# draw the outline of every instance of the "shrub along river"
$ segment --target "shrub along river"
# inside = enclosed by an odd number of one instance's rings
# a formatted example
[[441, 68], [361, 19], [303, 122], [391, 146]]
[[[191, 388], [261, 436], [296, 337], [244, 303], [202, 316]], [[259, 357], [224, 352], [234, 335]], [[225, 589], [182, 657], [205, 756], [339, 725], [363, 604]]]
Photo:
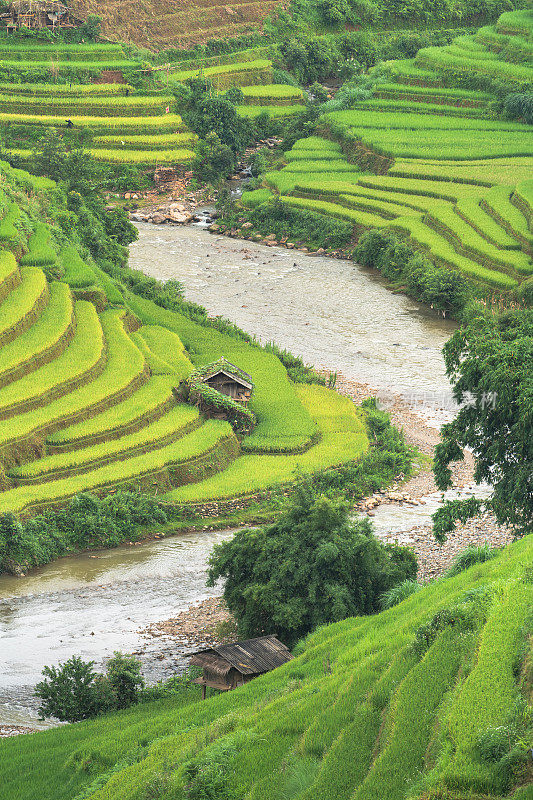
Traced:
[[[223, 315], [264, 342], [272, 340], [315, 366], [341, 372], [347, 377], [404, 397], [435, 421], [442, 415], [441, 408], [449, 404], [450, 392], [440, 349], [456, 327], [403, 296], [392, 293], [377, 276], [351, 263], [326, 257], [310, 257], [297, 251], [215, 236], [198, 226], [158, 226], [139, 224], [139, 240], [131, 248], [131, 266], [162, 280], [173, 278], [184, 282], [187, 298], [205, 306], [211, 315]], [[149, 623], [169, 617], [218, 591], [205, 589], [205, 563], [213, 544], [231, 536], [230, 532], [182, 534], [173, 538], [62, 559], [23, 578], [0, 576], [0, 724], [35, 725], [37, 709], [30, 692], [45, 664], [56, 664], [75, 653], [99, 663], [117, 649], [131, 653], [145, 641], [138, 630]], [[159, 662], [156, 642], [144, 661], [145, 676], [152, 681], [185, 664], [183, 651], [177, 651], [172, 661]], [[405, 530], [414, 511], [404, 508], [397, 529]], [[418, 509], [411, 525], [421, 522]]]

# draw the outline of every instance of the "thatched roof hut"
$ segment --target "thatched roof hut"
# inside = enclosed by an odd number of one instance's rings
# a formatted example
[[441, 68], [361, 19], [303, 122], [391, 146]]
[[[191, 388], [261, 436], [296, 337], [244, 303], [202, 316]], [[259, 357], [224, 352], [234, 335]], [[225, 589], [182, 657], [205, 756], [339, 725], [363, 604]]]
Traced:
[[195, 653], [190, 660], [190, 665], [202, 667], [203, 675], [194, 681], [203, 687], [203, 697], [205, 697], [207, 686], [223, 691], [228, 691], [244, 684], [253, 678], [279, 667], [293, 658], [288, 648], [272, 635], [262, 637], [225, 645], [215, 646]]
[[238, 402], [245, 404], [245, 406], [250, 399], [255, 388], [250, 375], [224, 358], [222, 358], [217, 361], [199, 370], [198, 373], [202, 381], [214, 389]]
[[14, 0], [7, 11], [0, 16], [1, 21], [5, 24], [8, 30], [16, 30], [21, 27], [25, 27], [35, 29], [77, 27], [82, 21], [74, 17], [70, 8], [58, 0]]

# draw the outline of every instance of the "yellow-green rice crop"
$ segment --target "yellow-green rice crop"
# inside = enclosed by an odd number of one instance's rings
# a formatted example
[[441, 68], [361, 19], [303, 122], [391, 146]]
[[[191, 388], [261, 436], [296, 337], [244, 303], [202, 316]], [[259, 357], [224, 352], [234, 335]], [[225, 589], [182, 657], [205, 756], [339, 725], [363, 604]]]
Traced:
[[364, 452], [368, 445], [364, 422], [359, 417], [353, 404], [350, 400], [322, 387], [300, 385], [295, 389], [311, 416], [316, 422], [321, 438], [319, 442], [305, 452], [297, 455], [245, 455], [233, 463], [224, 471], [198, 484], [180, 487], [166, 496], [177, 502], [193, 502], [250, 493], [292, 481], [297, 473], [310, 473], [356, 459]]
[[55, 282], [50, 286], [50, 295], [48, 303], [38, 320], [24, 333], [0, 349], [0, 382], [6, 373], [11, 374], [16, 368], [30, 371], [35, 368], [33, 364], [38, 364], [43, 355], [53, 348], [69, 329], [73, 319], [73, 303], [69, 288], [65, 283]]
[[56, 397], [64, 395], [71, 385], [79, 385], [90, 378], [103, 357], [103, 344], [100, 338], [93, 335], [95, 331], [95, 311], [93, 305], [82, 301], [76, 304], [75, 310], [76, 322], [76, 332], [72, 341], [62, 354], [51, 362], [46, 364], [35, 371], [0, 389], [0, 415], [11, 416], [20, 408], [29, 409], [37, 404], [43, 405]]
[[138, 332], [139, 337], [144, 340], [149, 350], [168, 365], [170, 372], [174, 373], [179, 380], [188, 377], [194, 369], [194, 368], [184, 349], [183, 345], [177, 334], [165, 328], [158, 326], [145, 325], [140, 328]]
[[158, 419], [148, 424], [137, 431], [112, 440], [64, 453], [55, 454], [21, 466], [11, 470], [10, 475], [17, 480], [31, 481], [54, 480], [60, 477], [64, 477], [73, 472], [77, 473], [105, 465], [113, 461], [120, 460], [161, 447], [180, 438], [193, 428], [200, 425], [200, 415], [196, 408], [186, 405], [177, 405]]
[[161, 470], [171, 465], [179, 464], [206, 453], [221, 444], [224, 439], [235, 439], [231, 426], [226, 422], [212, 420], [173, 443], [151, 451], [145, 454], [134, 456], [123, 461], [113, 463], [70, 477], [35, 485], [31, 484], [17, 487], [0, 494], [0, 511], [9, 510], [15, 512], [19, 512], [32, 505], [39, 505], [61, 501], [80, 492], [118, 485]]
[[54, 449], [58, 449], [62, 446], [92, 444], [95, 440], [110, 439], [116, 434], [122, 435], [124, 431], [140, 428], [148, 420], [158, 418], [161, 410], [173, 403], [173, 388], [176, 382], [168, 375], [153, 376], [130, 396], [91, 418], [85, 419], [78, 423], [59, 430], [49, 436], [46, 442]]
[[7, 297], [0, 306], [0, 341], [6, 342], [16, 337], [11, 333], [16, 327], [25, 325], [25, 320], [48, 290], [47, 282], [42, 270], [31, 267], [26, 267], [21, 270], [22, 281]]

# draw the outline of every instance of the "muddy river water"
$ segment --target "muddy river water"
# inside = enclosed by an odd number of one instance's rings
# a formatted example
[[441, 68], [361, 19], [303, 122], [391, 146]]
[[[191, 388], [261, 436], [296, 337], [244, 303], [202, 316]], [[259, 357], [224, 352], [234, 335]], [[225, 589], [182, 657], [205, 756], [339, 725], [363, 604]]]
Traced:
[[[185, 285], [187, 298], [205, 306], [212, 315], [223, 315], [263, 341], [273, 340], [317, 367], [325, 367], [372, 386], [384, 393], [400, 394], [436, 420], [442, 407], [450, 408], [449, 387], [440, 350], [454, 328], [453, 323], [437, 317], [404, 296], [391, 293], [376, 276], [352, 263], [325, 257], [310, 257], [296, 251], [214, 236], [196, 226], [176, 227], [140, 224], [138, 241], [131, 248], [131, 265], [159, 279], [178, 279]], [[36, 724], [36, 706], [30, 694], [44, 664], [57, 664], [75, 653], [99, 663], [115, 650], [134, 651], [144, 639], [138, 630], [150, 622], [165, 619], [220, 590], [205, 588], [206, 561], [213, 544], [232, 534], [222, 532], [186, 534], [155, 542], [63, 559], [22, 578], [0, 577], [0, 724]], [[411, 523], [407, 507], [393, 519], [385, 518], [383, 524], [397, 525], [399, 531], [420, 522], [421, 508]], [[155, 659], [145, 662], [147, 678], [154, 680], [166, 672]], [[166, 671], [184, 664], [183, 653], [177, 652], [173, 663], [165, 664]], [[434, 510], [429, 504], [425, 516]]]

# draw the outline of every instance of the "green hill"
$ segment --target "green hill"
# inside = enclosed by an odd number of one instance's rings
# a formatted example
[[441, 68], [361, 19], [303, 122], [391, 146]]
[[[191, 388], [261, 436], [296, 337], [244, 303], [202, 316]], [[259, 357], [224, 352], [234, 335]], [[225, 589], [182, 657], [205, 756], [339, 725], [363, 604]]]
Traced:
[[393, 608], [376, 616], [349, 619], [318, 630], [297, 648], [295, 660], [237, 690], [200, 702], [192, 690], [178, 698], [133, 708], [126, 712], [1, 743], [0, 778], [5, 797], [20, 800], [118, 800], [208, 798], [268, 800], [468, 800], [510, 797], [526, 800], [533, 798], [533, 774], [528, 750], [533, 744], [533, 729], [530, 704], [533, 682], [531, 647], [533, 598], [531, 537], [506, 547], [497, 557], [457, 575], [436, 581]]
[[533, 274], [533, 154], [530, 124], [507, 120], [495, 113], [497, 94], [528, 91], [533, 82], [531, 51], [533, 12], [519, 11], [504, 14], [494, 26], [486, 26], [474, 35], [457, 37], [450, 46], [421, 48], [414, 59], [384, 62], [385, 77], [377, 77], [372, 99], [356, 101], [339, 111], [337, 98], [327, 104], [316, 131], [321, 135], [299, 140], [286, 155], [288, 163], [281, 171], [266, 173], [263, 182], [291, 206], [318, 212], [351, 222], [357, 235], [372, 227], [394, 231], [430, 257], [435, 264], [462, 272], [480, 291], [512, 293]]
[[[128, 291], [77, 250], [54, 219], [63, 214], [61, 190], [50, 180], [36, 178], [0, 162], [3, 190], [0, 197], [0, 460], [2, 468], [0, 511], [30, 515], [65, 504], [70, 497], [84, 491], [104, 492], [119, 487], [138, 487], [156, 493], [166, 492], [168, 501], [191, 502], [247, 495], [292, 481], [296, 468], [308, 473], [354, 460], [368, 447], [364, 423], [350, 401], [322, 387], [293, 384], [279, 359], [238, 333], [228, 333], [197, 323], [184, 313], [169, 311]], [[182, 403], [180, 385], [194, 370], [224, 357], [252, 376], [255, 389], [249, 408], [256, 427], [243, 436], [236, 402], [236, 433], [228, 422], [207, 418], [194, 406]]]
[[273, 70], [268, 47], [237, 51], [228, 56], [191, 58], [185, 61], [173, 61], [163, 69], [156, 62], [152, 53], [109, 43], [76, 44], [58, 41], [47, 44], [19, 40], [12, 42], [0, 37], [0, 126], [11, 155], [23, 161], [30, 159], [35, 140], [43, 126], [54, 127], [69, 134], [90, 133], [93, 139], [88, 150], [97, 160], [119, 165], [134, 165], [144, 170], [162, 165], [184, 166], [192, 159], [196, 137], [175, 112], [171, 84], [196, 76], [202, 69], [217, 90], [222, 91], [233, 86], [243, 87], [244, 96], [239, 112], [242, 116], [264, 112], [272, 116], [292, 114], [301, 109], [303, 94], [299, 87], [272, 84]]

